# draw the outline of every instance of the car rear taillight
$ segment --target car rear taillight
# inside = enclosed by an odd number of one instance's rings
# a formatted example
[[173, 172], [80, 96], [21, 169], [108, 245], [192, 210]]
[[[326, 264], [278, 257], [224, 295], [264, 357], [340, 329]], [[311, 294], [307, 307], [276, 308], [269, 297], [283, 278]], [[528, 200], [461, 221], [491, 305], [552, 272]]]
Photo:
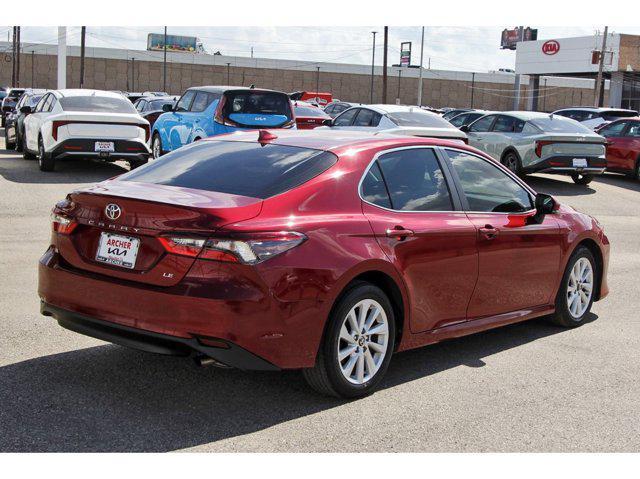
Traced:
[[224, 107], [226, 103], [226, 97], [224, 94], [219, 101], [214, 115], [214, 121], [222, 125], [236, 127], [240, 125], [228, 119], [224, 119]]
[[247, 235], [243, 235], [242, 239], [232, 238], [211, 238], [207, 240], [195, 238], [179, 237], [158, 237], [167, 252], [184, 256], [197, 257], [201, 259], [248, 264], [256, 264], [283, 253], [299, 245], [307, 239], [305, 235], [297, 232], [278, 232], [274, 233], [258, 233]]
[[60, 215], [56, 213], [52, 213], [51, 217], [52, 221], [52, 228], [54, 232], [67, 235], [72, 233], [75, 228], [77, 227], [78, 223], [70, 219]]
[[150, 138], [150, 125], [148, 124], [142, 124], [138, 125], [144, 130], [145, 134], [145, 142], [148, 142]]
[[63, 126], [67, 125], [70, 121], [63, 121], [57, 120], [52, 122], [52, 136], [55, 141], [57, 141], [58, 137], [58, 129]]
[[542, 149], [544, 146], [554, 143], [551, 141], [545, 141], [539, 140], [535, 142], [535, 153], [540, 159], [542, 156]]

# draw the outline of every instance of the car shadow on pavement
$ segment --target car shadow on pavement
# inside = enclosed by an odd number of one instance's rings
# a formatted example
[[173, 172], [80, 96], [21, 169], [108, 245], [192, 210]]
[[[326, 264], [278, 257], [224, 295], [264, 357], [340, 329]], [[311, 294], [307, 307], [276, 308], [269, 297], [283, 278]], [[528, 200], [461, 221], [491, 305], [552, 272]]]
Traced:
[[594, 182], [604, 183], [609, 185], [618, 187], [626, 189], [633, 191], [640, 192], [640, 181], [631, 177], [619, 174], [611, 174], [598, 175], [594, 180]]
[[577, 185], [567, 176], [558, 176], [557, 179], [549, 176], [539, 176], [527, 175], [524, 179], [526, 183], [538, 192], [552, 195], [567, 196], [578, 196], [591, 195], [596, 193], [596, 191], [588, 185]]
[[[111, 345], [104, 345], [31, 359], [0, 368], [0, 452], [17, 451], [54, 452], [112, 451], [161, 452], [182, 449], [247, 434], [344, 404], [342, 400], [319, 396], [307, 387], [299, 371], [251, 372], [197, 367], [189, 359], [158, 356]], [[474, 367], [484, 366], [483, 358], [564, 331], [541, 320], [533, 320], [395, 355], [382, 387], [386, 389], [463, 365]]]
[[124, 173], [130, 170], [124, 163], [112, 163], [88, 159], [60, 161], [56, 162], [55, 171], [51, 172], [40, 171], [37, 160], [26, 160], [17, 152], [6, 150], [0, 150], [0, 176], [11, 182], [33, 184], [70, 184], [99, 182]]

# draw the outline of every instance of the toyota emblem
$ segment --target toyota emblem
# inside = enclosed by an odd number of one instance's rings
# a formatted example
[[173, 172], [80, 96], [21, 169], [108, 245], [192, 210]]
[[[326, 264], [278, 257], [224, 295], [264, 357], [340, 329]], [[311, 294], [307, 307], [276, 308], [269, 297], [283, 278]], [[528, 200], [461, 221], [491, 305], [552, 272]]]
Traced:
[[105, 210], [105, 214], [109, 219], [114, 220], [118, 219], [120, 216], [122, 211], [120, 207], [116, 204], [111, 203], [111, 204], [106, 205]]

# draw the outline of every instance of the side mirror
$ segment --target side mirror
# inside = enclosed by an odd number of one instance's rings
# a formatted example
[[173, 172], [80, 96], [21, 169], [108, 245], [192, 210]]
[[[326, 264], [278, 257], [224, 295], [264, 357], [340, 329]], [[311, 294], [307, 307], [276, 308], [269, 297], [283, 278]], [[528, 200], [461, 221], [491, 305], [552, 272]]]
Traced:
[[174, 111], [174, 109], [173, 105], [169, 104], [164, 104], [162, 108], [163, 112], [170, 112]]
[[32, 108], [29, 106], [22, 106], [20, 110], [21, 113], [28, 114], [32, 113]]
[[459, 130], [465, 133], [468, 133], [469, 131], [469, 126], [467, 125], [463, 125], [459, 127]]
[[329, 127], [333, 126], [333, 120], [331, 119], [324, 119], [322, 122], [323, 125], [325, 126], [329, 126]]
[[552, 214], [557, 208], [557, 204], [553, 197], [547, 194], [538, 193], [535, 198], [535, 207], [538, 215]]

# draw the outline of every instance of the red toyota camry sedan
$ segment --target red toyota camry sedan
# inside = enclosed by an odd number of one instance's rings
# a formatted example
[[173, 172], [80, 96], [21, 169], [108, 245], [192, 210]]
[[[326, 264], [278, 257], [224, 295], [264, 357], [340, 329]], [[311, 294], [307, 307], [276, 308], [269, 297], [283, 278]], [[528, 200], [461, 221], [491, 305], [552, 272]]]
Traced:
[[202, 364], [260, 370], [301, 369], [309, 384], [320, 393], [343, 397], [360, 397], [379, 387], [393, 353], [545, 315], [566, 328], [583, 324], [593, 302], [606, 296], [609, 243], [598, 221], [542, 194], [538, 194], [502, 166], [472, 147], [445, 140], [333, 131], [260, 131], [215, 137], [189, 145], [129, 173], [73, 192], [54, 207], [51, 244], [39, 261], [39, 292], [42, 314], [54, 317], [62, 327], [118, 344], [157, 353], [193, 356]]

